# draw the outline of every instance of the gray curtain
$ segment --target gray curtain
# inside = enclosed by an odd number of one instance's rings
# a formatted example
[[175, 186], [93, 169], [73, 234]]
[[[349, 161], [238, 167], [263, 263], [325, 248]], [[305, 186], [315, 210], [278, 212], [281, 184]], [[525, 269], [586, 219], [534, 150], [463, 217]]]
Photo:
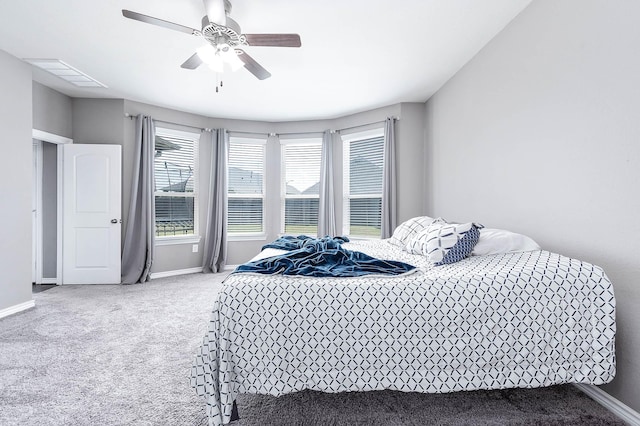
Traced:
[[203, 267], [204, 272], [219, 272], [224, 268], [227, 252], [227, 147], [228, 141], [226, 129], [215, 129], [210, 133], [211, 153], [210, 195], [208, 207], [207, 229], [205, 236]]
[[395, 128], [396, 118], [388, 118], [385, 120], [384, 143], [383, 185], [382, 202], [381, 234], [382, 238], [390, 238], [397, 225], [396, 211], [397, 207], [396, 184], [395, 144]]
[[155, 125], [151, 117], [138, 115], [136, 119], [134, 163], [129, 213], [126, 225], [122, 262], [121, 280], [123, 284], [141, 283], [149, 280], [150, 271], [154, 256], [155, 230], [154, 167]]
[[318, 237], [331, 236], [337, 236], [336, 217], [334, 193], [333, 150], [334, 140], [339, 136], [337, 133], [333, 134], [327, 129], [323, 135], [321, 158], [321, 169], [319, 193], [318, 230]]

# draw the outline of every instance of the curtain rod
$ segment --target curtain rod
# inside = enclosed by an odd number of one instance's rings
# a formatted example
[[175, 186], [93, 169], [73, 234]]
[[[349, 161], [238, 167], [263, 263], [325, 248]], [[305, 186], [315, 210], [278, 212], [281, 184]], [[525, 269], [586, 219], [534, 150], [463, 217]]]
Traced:
[[321, 135], [325, 132], [323, 131], [309, 131], [305, 132], [281, 132], [271, 133], [270, 136], [278, 136], [297, 135], [308, 135], [310, 134]]
[[[210, 132], [213, 130], [209, 128], [203, 128], [195, 126], [178, 123], [169, 121], [153, 119], [155, 122], [160, 123], [168, 124], [185, 127], [199, 130], [202, 132]], [[124, 116], [132, 120], [137, 117], [136, 116], [125, 112]]]
[[[308, 132], [283, 132], [269, 133], [269, 136], [294, 135], [317, 134], [323, 134], [325, 131], [312, 131]], [[382, 121], [377, 121], [358, 125], [335, 130], [331, 130], [331, 133], [334, 133], [368, 126], [375, 124], [383, 124], [387, 120], [380, 120]], [[389, 117], [398, 121], [401, 119], [398, 117]]]
[[[336, 132], [339, 132], [347, 130], [357, 129], [357, 128], [369, 126], [375, 124], [381, 124], [385, 123], [386, 120], [380, 120], [382, 121], [377, 121], [369, 123], [362, 124], [354, 126], [347, 127], [340, 129], [336, 129]], [[389, 117], [398, 121], [401, 119], [399, 117]]]
[[250, 135], [271, 136], [274, 134], [267, 132], [259, 132], [243, 131], [231, 130], [227, 130], [228, 135], [229, 134], [233, 134], [232, 133], [241, 135], [243, 134]]
[[[290, 135], [318, 134], [322, 134], [324, 131], [302, 132], [254, 132], [238, 131], [228, 130], [228, 133], [249, 134], [273, 136]], [[210, 132], [213, 130], [209, 128], [204, 128], [173, 122], [162, 120], [153, 120], [157, 122], [201, 130], [201, 132]], [[355, 129], [368, 126], [375, 124], [383, 124], [386, 120], [372, 122], [349, 127], [333, 130], [330, 132], [332, 133]], [[130, 119], [134, 119], [136, 116], [125, 112], [124, 116]], [[390, 117], [399, 122], [400, 117]]]

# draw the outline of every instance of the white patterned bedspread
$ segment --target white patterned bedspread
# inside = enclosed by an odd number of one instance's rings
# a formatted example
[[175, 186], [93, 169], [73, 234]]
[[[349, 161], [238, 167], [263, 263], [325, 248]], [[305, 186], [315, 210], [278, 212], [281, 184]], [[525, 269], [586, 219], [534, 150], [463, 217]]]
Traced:
[[322, 278], [274, 275], [233, 274], [228, 277], [214, 305], [208, 331], [191, 370], [191, 384], [206, 401], [210, 425], [229, 423], [233, 402], [239, 392], [279, 395], [307, 389], [329, 392], [380, 390], [386, 389], [435, 393], [466, 390], [548, 386], [567, 382], [601, 384], [611, 381], [615, 374], [615, 302], [612, 285], [601, 268], [588, 263], [543, 251], [472, 257], [451, 265], [431, 267], [423, 256], [409, 254], [383, 240], [348, 243], [345, 248], [366, 252], [374, 257], [404, 261], [419, 267], [419, 272], [400, 277]]

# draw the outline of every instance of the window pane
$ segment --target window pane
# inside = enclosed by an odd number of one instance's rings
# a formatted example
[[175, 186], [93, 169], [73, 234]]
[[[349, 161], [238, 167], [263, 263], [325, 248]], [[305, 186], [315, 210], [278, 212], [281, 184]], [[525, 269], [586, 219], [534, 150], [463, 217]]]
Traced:
[[352, 235], [373, 237], [378, 239], [381, 235], [381, 197], [376, 198], [359, 198], [350, 200], [350, 232]]
[[260, 233], [264, 231], [263, 220], [263, 205], [265, 150], [264, 141], [231, 137], [229, 148], [228, 175], [228, 233]]
[[228, 174], [229, 178], [228, 191], [231, 194], [262, 194], [263, 190], [264, 162], [264, 145], [250, 144], [231, 143], [229, 151], [229, 163]]
[[382, 194], [383, 162], [383, 137], [350, 142], [350, 189], [350, 195], [377, 194]]
[[194, 197], [189, 197], [155, 196], [156, 225], [156, 236], [160, 237], [169, 236], [173, 236], [194, 235]]
[[317, 235], [319, 193], [322, 140], [318, 138], [310, 138], [297, 141], [290, 140], [282, 145], [282, 185], [285, 196], [284, 209], [284, 232], [290, 234], [304, 234]]
[[317, 235], [318, 213], [318, 208], [319, 202], [318, 198], [297, 198], [293, 197], [285, 199], [285, 225], [284, 229], [285, 233], [296, 235], [302, 234], [313, 235]]
[[155, 189], [156, 192], [194, 192], [194, 172], [195, 144], [193, 140], [182, 139], [174, 137], [164, 136], [156, 136], [154, 161]]
[[314, 143], [309, 143], [297, 144], [289, 143], [283, 145], [284, 163], [283, 169], [286, 195], [319, 195], [321, 151], [321, 141]]
[[228, 198], [228, 232], [263, 232], [262, 222], [263, 216], [263, 200], [260, 198], [234, 198]]
[[155, 220], [156, 221], [156, 237], [194, 235], [197, 231], [197, 196], [196, 192], [197, 164], [197, 151], [199, 134], [157, 128], [154, 150]]

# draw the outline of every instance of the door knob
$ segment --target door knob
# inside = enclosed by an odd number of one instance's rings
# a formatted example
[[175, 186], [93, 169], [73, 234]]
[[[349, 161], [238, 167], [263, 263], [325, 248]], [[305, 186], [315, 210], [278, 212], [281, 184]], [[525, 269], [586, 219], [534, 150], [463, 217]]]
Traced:
[[112, 218], [111, 223], [114, 224], [118, 223], [117, 219], [113, 219]]

